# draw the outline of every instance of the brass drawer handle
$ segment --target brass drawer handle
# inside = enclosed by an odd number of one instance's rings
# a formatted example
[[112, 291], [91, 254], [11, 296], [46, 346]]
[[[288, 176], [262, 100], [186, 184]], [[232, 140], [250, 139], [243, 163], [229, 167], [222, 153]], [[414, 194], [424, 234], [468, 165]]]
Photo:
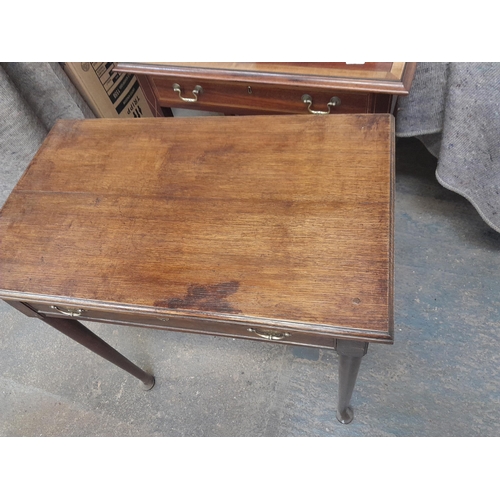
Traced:
[[271, 340], [281, 340], [287, 337], [291, 337], [291, 334], [287, 332], [276, 332], [268, 330], [260, 330], [252, 328], [249, 328], [246, 330], [259, 336], [266, 339]]
[[328, 103], [327, 102], [328, 110], [329, 111], [319, 111], [311, 109], [311, 107], [313, 104], [312, 98], [309, 94], [306, 94], [302, 95], [301, 99], [303, 103], [308, 105], [308, 111], [313, 114], [319, 114], [321, 115], [330, 114], [331, 108], [332, 107], [336, 107], [340, 106], [341, 102], [341, 100], [337, 97], [332, 97]]
[[181, 93], [181, 88], [179, 84], [175, 83], [174, 85], [173, 83], [173, 89], [174, 91], [179, 93], [179, 95], [180, 99], [184, 102], [196, 102], [198, 99], [198, 95], [202, 93], [203, 91], [202, 87], [200, 85], [196, 85], [192, 92], [194, 96], [194, 98], [187, 98], [182, 96]]
[[57, 307], [59, 306], [52, 305], [51, 308], [61, 313], [62, 314], [73, 317], [78, 317], [82, 315], [85, 311], [84, 309], [64, 309]]

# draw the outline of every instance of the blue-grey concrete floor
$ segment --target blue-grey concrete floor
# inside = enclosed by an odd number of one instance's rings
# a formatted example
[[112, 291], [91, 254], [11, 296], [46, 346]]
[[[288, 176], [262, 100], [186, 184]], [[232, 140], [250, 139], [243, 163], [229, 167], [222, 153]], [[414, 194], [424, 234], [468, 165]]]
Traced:
[[[143, 392], [137, 380], [35, 319], [29, 319], [2, 302], [0, 306], [0, 436], [500, 436], [500, 235], [489, 228], [466, 200], [440, 186], [434, 176], [436, 161], [416, 139], [402, 139], [397, 144], [395, 345], [371, 345], [361, 367], [352, 402], [356, 418], [349, 426], [338, 423], [335, 418], [338, 361], [334, 351], [290, 347], [272, 344], [92, 323], [88, 325], [100, 336], [140, 366], [155, 372], [157, 383], [153, 391]], [[2, 189], [12, 189], [15, 178], [2, 179]]]

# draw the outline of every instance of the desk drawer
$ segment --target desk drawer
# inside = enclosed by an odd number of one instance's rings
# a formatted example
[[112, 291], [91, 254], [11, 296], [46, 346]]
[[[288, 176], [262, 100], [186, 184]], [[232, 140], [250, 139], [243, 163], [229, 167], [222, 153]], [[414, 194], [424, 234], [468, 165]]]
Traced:
[[[327, 103], [334, 97], [340, 99], [340, 104], [331, 108], [331, 114], [362, 113], [373, 112], [376, 99], [372, 94], [307, 88], [289, 86], [283, 87], [271, 85], [235, 82], [230, 83], [198, 79], [156, 76], [149, 76], [150, 80], [160, 105], [166, 107], [182, 108], [222, 112], [228, 114], [309, 114], [308, 105], [303, 102], [302, 96], [306, 94], [310, 95], [312, 99], [311, 109], [319, 111], [328, 111]], [[198, 85], [202, 88], [195, 102], [185, 102], [180, 97], [194, 99], [193, 91]], [[174, 89], [176, 83], [181, 89], [181, 96]]]
[[330, 334], [311, 333], [303, 330], [255, 325], [251, 323], [223, 321], [201, 318], [184, 317], [163, 315], [144, 314], [133, 312], [113, 312], [87, 308], [71, 307], [56, 304], [36, 303], [31, 302], [27, 306], [45, 316], [67, 318], [84, 321], [93, 321], [124, 325], [138, 326], [175, 331], [223, 336], [288, 344], [335, 349], [335, 337]]

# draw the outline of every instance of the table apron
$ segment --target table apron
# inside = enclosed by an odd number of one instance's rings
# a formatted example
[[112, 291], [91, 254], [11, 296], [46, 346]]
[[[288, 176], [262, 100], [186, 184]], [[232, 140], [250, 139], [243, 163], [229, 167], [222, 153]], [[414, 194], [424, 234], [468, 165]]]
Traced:
[[[364, 339], [357, 333], [341, 332], [337, 333], [312, 331], [304, 329], [281, 326], [240, 322], [223, 321], [206, 318], [195, 318], [184, 316], [171, 316], [129, 312], [118, 312], [103, 310], [91, 310], [87, 308], [38, 302], [28, 302], [6, 301], [28, 316], [69, 318], [75, 320], [97, 322], [121, 325], [142, 327], [173, 331], [264, 341], [283, 344], [335, 349], [336, 339], [348, 339], [375, 342], [392, 343], [381, 335], [370, 337], [368, 333]], [[68, 317], [68, 312], [76, 315]]]

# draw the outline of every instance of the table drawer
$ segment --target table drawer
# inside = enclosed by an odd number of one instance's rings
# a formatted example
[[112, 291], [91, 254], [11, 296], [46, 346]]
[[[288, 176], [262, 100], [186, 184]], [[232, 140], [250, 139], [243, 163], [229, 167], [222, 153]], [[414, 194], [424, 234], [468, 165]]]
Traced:
[[[261, 84], [234, 82], [229, 83], [209, 80], [158, 76], [149, 76], [160, 105], [166, 107], [173, 107], [222, 112], [228, 114], [289, 114], [309, 114], [308, 105], [303, 102], [302, 97], [306, 94], [310, 96], [312, 101], [311, 109], [317, 111], [328, 111], [327, 103], [335, 96], [341, 103], [331, 108], [331, 114], [362, 113], [373, 112], [376, 99], [372, 94], [319, 89], [310, 89], [306, 87], [280, 86]], [[191, 99], [195, 98], [192, 92], [198, 85], [202, 89], [197, 96], [195, 102], [182, 101], [181, 97]], [[175, 84], [179, 86], [181, 94], [173, 89]]]
[[82, 308], [71, 306], [54, 304], [30, 302], [27, 306], [44, 316], [69, 318], [85, 321], [94, 321], [117, 324], [139, 326], [183, 332], [232, 337], [297, 345], [335, 349], [335, 337], [330, 334], [313, 333], [298, 329], [263, 326], [243, 322], [239, 323], [202, 318], [184, 317], [162, 314], [155, 315], [151, 314], [143, 314], [136, 312], [113, 312], [96, 309]]

